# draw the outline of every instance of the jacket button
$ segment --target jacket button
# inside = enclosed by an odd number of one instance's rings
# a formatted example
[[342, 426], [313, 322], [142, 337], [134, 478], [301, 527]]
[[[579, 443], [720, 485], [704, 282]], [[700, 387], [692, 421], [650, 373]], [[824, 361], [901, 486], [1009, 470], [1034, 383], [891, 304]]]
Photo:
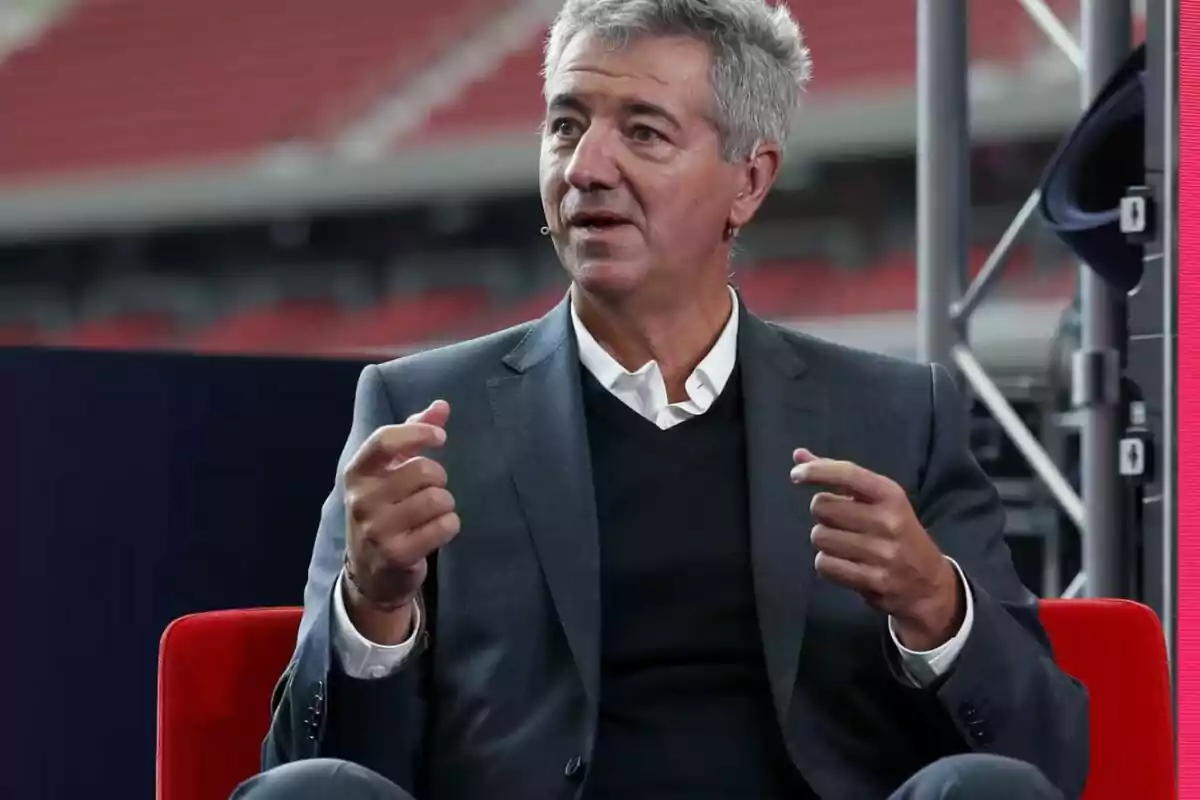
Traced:
[[583, 762], [581, 756], [573, 756], [566, 764], [564, 768], [564, 775], [568, 778], [574, 778], [581, 777], [583, 772]]
[[972, 737], [979, 745], [988, 745], [993, 739], [990, 729], [981, 721], [976, 721], [968, 726]]

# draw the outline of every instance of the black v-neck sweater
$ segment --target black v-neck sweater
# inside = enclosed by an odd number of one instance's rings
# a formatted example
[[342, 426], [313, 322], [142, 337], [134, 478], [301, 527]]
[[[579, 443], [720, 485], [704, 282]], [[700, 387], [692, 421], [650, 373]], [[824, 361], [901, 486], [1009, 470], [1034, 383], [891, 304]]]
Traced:
[[662, 431], [612, 395], [585, 369], [583, 391], [600, 536], [602, 625], [602, 667], [597, 738], [591, 764], [586, 768], [585, 800], [801, 800], [812, 797], [788, 757], [771, 702], [757, 617], [751, 570], [745, 434], [739, 370], [735, 370], [722, 394], [706, 413]]

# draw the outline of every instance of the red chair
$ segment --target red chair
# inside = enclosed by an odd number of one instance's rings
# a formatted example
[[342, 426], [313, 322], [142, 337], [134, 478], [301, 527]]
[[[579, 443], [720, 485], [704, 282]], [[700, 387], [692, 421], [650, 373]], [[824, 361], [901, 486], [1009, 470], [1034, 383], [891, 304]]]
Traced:
[[301, 614], [300, 608], [267, 608], [263, 609], [215, 611], [184, 616], [170, 623], [161, 637], [158, 676], [157, 800], [226, 800], [240, 782], [259, 771], [261, 744], [270, 724], [270, 694], [293, 653]]
[[1040, 617], [1051, 639], [1059, 665], [1087, 685], [1090, 696], [1091, 734], [1091, 768], [1084, 800], [1118, 800], [1125, 797], [1140, 800], [1172, 800], [1176, 797], [1172, 699], [1164, 632], [1154, 611], [1141, 604], [1126, 600], [1102, 599], [1094, 600], [1043, 600]]
[[[174, 620], [162, 636], [159, 671], [157, 800], [226, 800], [238, 783], [258, 771], [261, 742], [268, 728], [270, 693], [292, 654], [300, 617], [299, 608], [207, 612]], [[1041, 602], [1041, 615], [1063, 668], [1083, 681], [1091, 693], [1091, 774], [1084, 800], [1175, 800], [1175, 778], [1171, 699], [1164, 636], [1156, 615], [1144, 605], [1122, 600], [1049, 600]]]

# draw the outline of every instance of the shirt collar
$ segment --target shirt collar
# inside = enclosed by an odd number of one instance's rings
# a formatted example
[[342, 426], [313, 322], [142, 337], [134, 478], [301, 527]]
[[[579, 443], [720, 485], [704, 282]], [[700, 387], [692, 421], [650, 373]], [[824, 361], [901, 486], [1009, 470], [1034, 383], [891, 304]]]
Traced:
[[[687, 388], [692, 400], [707, 406], [722, 392], [736, 364], [737, 334], [739, 323], [739, 300], [733, 288], [729, 287], [732, 303], [731, 314], [717, 340], [697, 366], [687, 382]], [[605, 389], [612, 391], [619, 388], [620, 384], [659, 370], [655, 361], [648, 362], [634, 372], [627, 371], [600, 345], [583, 324], [572, 301], [571, 306], [571, 317], [578, 345], [580, 361]]]

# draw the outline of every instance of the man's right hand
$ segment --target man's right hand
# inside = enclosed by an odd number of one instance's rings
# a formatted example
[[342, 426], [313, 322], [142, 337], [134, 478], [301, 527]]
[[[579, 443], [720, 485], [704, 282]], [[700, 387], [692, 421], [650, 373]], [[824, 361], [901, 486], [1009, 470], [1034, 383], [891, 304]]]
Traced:
[[402, 423], [377, 429], [353, 456], [343, 472], [347, 518], [346, 578], [343, 582], [348, 615], [358, 631], [366, 638], [380, 645], [396, 645], [411, 637], [414, 602], [427, 575], [427, 556], [451, 540], [461, 528], [453, 497], [446, 488], [447, 474], [441, 465], [421, 453], [444, 445], [450, 406], [440, 399]]

